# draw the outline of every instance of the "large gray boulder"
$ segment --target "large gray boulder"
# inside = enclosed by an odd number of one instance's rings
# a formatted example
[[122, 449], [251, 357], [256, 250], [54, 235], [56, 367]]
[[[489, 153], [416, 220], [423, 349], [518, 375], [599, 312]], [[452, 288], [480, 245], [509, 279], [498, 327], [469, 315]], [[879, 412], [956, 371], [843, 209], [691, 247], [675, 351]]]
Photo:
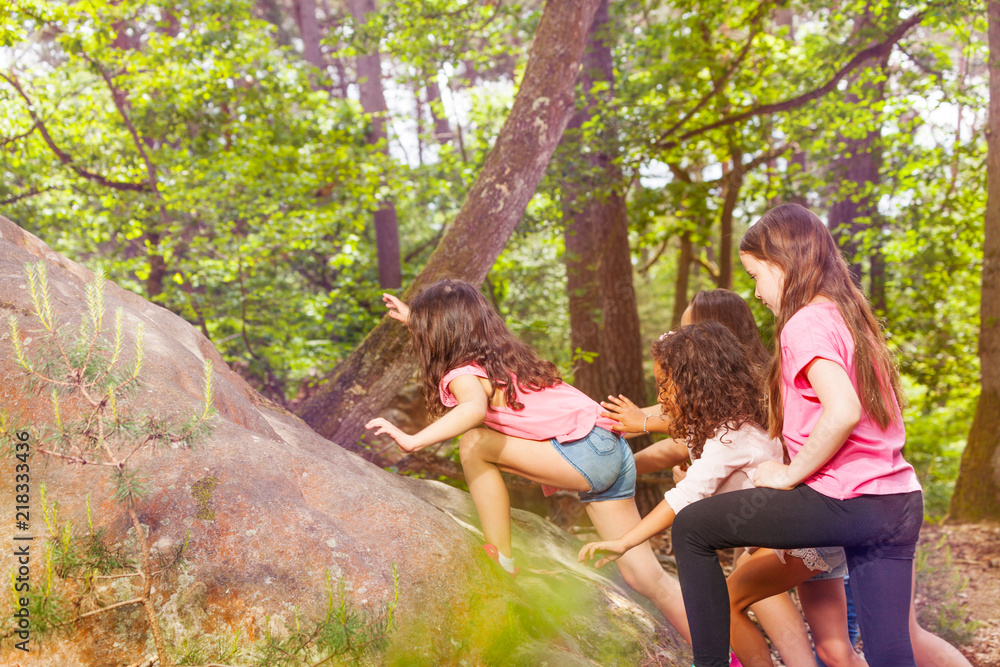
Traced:
[[[662, 619], [628, 594], [612, 568], [599, 572], [574, 562], [580, 542], [532, 513], [514, 511], [515, 546], [523, 572], [515, 581], [501, 574], [480, 548], [482, 539], [468, 494], [439, 483], [402, 477], [378, 468], [316, 434], [300, 420], [260, 396], [226, 365], [209, 340], [178, 316], [108, 282], [107, 313], [123, 307], [127, 350], [131, 350], [137, 323], [144, 323], [146, 358], [135, 406], [150, 413], [179, 416], [200, 411], [203, 361], [213, 361], [216, 415], [211, 436], [195, 445], [144, 450], [134, 458], [151, 488], [135, 509], [156, 555], [172, 554], [186, 541], [185, 560], [180, 569], [157, 578], [153, 595], [159, 621], [174, 661], [196, 647], [227, 643], [239, 647], [230, 664], [250, 664], [259, 646], [325, 614], [330, 581], [335, 599], [342, 580], [351, 609], [376, 614], [393, 600], [393, 567], [398, 571], [398, 605], [387, 645], [373, 661], [397, 664], [684, 664], [674, 636], [658, 626]], [[41, 596], [45, 578], [42, 543], [50, 535], [41, 519], [40, 484], [78, 536], [86, 534], [88, 495], [96, 530], [107, 530], [107, 539], [135, 553], [137, 541], [124, 507], [112, 498], [110, 476], [99, 467], [75, 465], [36, 454], [31, 463], [32, 596]], [[34, 627], [28, 654], [13, 648], [10, 640], [0, 643], [0, 663], [55, 666], [145, 665], [156, 653], [141, 606], [131, 605], [80, 620], [45, 638]], [[47, 264], [56, 320], [76, 324], [85, 309], [85, 288], [94, 274], [0, 216], [0, 315], [17, 314], [30, 355], [37, 352], [37, 324], [26, 285], [24, 265], [41, 259]], [[15, 361], [5, 320], [0, 348], [0, 401], [12, 424], [38, 434], [54, 418], [47, 399], [30, 392]], [[135, 597], [139, 589], [135, 576], [98, 582], [78, 613]], [[9, 555], [15, 542], [12, 504], [16, 460], [1, 458], [0, 489], [10, 516], [0, 523], [1, 552]], [[55, 577], [53, 590], [66, 601], [78, 599], [82, 583]], [[11, 619], [10, 595], [0, 595], [0, 614]], [[2, 572], [16, 566], [12, 556], [0, 557]]]

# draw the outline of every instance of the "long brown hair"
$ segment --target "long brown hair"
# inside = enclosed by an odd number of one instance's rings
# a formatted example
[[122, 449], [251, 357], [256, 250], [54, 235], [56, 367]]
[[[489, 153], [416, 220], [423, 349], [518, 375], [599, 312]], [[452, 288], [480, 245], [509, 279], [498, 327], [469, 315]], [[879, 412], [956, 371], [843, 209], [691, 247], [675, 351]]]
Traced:
[[[815, 214], [798, 204], [783, 204], [768, 211], [747, 231], [740, 244], [740, 251], [780, 269], [784, 275], [780, 306], [775, 325], [775, 341], [779, 341], [783, 327], [796, 312], [818, 296], [826, 297], [835, 303], [853, 339], [855, 347], [854, 358], [861, 404], [866, 412], [883, 430], [896, 419], [901, 395], [899, 377], [881, 327], [870, 304], [852, 278], [846, 263], [828, 229]], [[768, 374], [767, 385], [770, 432], [773, 438], [780, 434], [783, 421], [783, 408], [781, 396], [781, 345], [776, 343]]]
[[733, 291], [722, 288], [697, 292], [690, 303], [692, 325], [710, 320], [719, 322], [726, 326], [747, 349], [753, 361], [763, 368], [770, 362], [771, 354], [761, 340], [753, 314], [745, 300]]
[[720, 430], [735, 431], [750, 422], [763, 429], [768, 417], [761, 385], [761, 367], [751, 362], [747, 348], [726, 327], [717, 321], [707, 320], [663, 335], [652, 343], [651, 352], [655, 362], [665, 374], [660, 386], [658, 399], [671, 420], [675, 433], [685, 438], [693, 459], [700, 458], [706, 440], [717, 436]]
[[554, 385], [561, 380], [555, 364], [539, 357], [533, 348], [517, 339], [508, 329], [500, 316], [478, 289], [466, 282], [448, 279], [436, 282], [427, 287], [410, 303], [409, 324], [414, 348], [422, 368], [424, 377], [423, 393], [429, 412], [436, 417], [445, 412], [439, 397], [439, 381], [449, 370], [475, 362], [486, 371], [492, 389], [490, 399], [498, 389], [503, 392], [507, 406], [515, 410], [523, 409], [523, 404], [516, 400], [515, 383], [522, 390], [536, 390]]

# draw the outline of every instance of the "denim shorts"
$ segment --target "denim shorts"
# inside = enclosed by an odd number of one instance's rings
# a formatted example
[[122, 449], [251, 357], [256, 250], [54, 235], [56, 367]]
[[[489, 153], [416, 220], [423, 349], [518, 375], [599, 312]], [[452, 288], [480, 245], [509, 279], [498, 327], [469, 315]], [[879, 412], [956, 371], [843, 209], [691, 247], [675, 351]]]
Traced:
[[585, 437], [574, 441], [560, 443], [556, 438], [550, 440], [556, 450], [583, 476], [590, 486], [589, 491], [579, 493], [579, 497], [582, 502], [589, 502], [633, 498], [635, 493], [636, 472], [633, 454], [623, 436], [611, 432], [603, 428], [595, 426]]
[[788, 554], [802, 559], [811, 570], [818, 570], [817, 574], [811, 577], [809, 581], [843, 578], [848, 571], [845, 553], [843, 547], [819, 547], [815, 548], [788, 550]]

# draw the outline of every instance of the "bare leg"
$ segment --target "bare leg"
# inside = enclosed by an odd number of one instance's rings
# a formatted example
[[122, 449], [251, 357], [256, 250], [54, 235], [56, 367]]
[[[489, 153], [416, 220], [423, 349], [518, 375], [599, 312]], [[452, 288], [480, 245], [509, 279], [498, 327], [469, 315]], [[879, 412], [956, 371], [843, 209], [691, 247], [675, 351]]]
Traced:
[[[915, 659], [918, 667], [971, 667], [971, 663], [953, 646], [941, 638], [920, 627], [916, 618], [915, 605], [911, 599], [909, 614], [909, 630]], [[914, 561], [913, 589], [915, 593], [915, 570], [916, 566]]]
[[500, 470], [511, 472], [534, 481], [572, 490], [589, 490], [589, 483], [547, 442], [534, 441], [508, 436], [487, 428], [477, 428], [466, 433], [460, 440], [460, 457], [469, 490], [478, 513], [486, 541], [495, 545], [503, 556], [512, 557], [509, 495]]
[[813, 661], [813, 653], [802, 616], [788, 593], [784, 592], [759, 601], [750, 606], [761, 626], [781, 656], [784, 663], [789, 666], [796, 665], [810, 665]]
[[[759, 549], [736, 568], [727, 580], [730, 601], [731, 631], [730, 643], [741, 662], [747, 667], [770, 666], [772, 662], [769, 649], [764, 638], [745, 612], [748, 607], [758, 601], [786, 592], [814, 574], [800, 559], [786, 555], [783, 564], [771, 549]], [[812, 667], [814, 663], [812, 652], [802, 653], [801, 643], [795, 642], [790, 645], [800, 649], [795, 656], [782, 655], [787, 667]], [[778, 622], [782, 628], [795, 627], [791, 620], [786, 616]]]
[[[478, 428], [466, 433], [460, 440], [460, 456], [467, 483], [479, 516], [486, 541], [495, 545], [508, 558], [511, 554], [510, 503], [508, 493], [500, 471], [510, 472], [539, 483], [585, 492], [590, 488], [587, 480], [547, 442], [532, 441], [505, 435], [490, 429]], [[678, 581], [663, 570], [647, 542], [635, 548], [616, 562], [629, 586], [652, 601], [668, 621], [690, 643], [690, 635]], [[640, 518], [633, 499], [586, 503], [588, 513], [602, 539], [617, 539], [638, 523]]]
[[842, 578], [813, 581], [804, 581], [798, 588], [800, 602], [812, 633], [817, 655], [828, 667], [867, 667], [865, 660], [856, 652], [851, 644], [848, 633], [846, 595]]
[[[647, 541], [630, 550], [615, 562], [628, 585], [637, 592], [651, 600], [671, 625], [690, 643], [690, 632], [683, 604], [679, 582], [664, 571]], [[588, 513], [602, 540], [618, 539], [639, 522], [640, 517], [633, 498], [585, 503]]]

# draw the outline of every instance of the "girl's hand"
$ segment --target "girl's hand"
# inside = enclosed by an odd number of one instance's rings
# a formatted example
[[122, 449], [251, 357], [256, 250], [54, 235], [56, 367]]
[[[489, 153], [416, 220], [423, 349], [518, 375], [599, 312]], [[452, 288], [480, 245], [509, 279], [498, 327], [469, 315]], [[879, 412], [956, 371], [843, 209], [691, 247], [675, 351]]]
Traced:
[[415, 441], [415, 437], [404, 432], [387, 420], [383, 418], [376, 418], [366, 423], [365, 429], [375, 429], [374, 435], [386, 434], [394, 440], [402, 451], [409, 453], [415, 451], [420, 448]]
[[578, 554], [578, 562], [586, 562], [595, 556], [596, 552], [601, 552], [604, 556], [594, 564], [595, 568], [600, 568], [607, 563], [615, 561], [623, 555], [628, 549], [622, 540], [613, 540], [609, 541], [592, 542], [585, 545]]
[[757, 467], [754, 475], [753, 482], [755, 486], [760, 487], [772, 488], [780, 490], [789, 490], [797, 486], [791, 482], [788, 475], [788, 470], [789, 466], [776, 461], [765, 461]]
[[687, 476], [687, 471], [679, 465], [675, 465], [672, 469], [672, 474], [675, 485], [677, 484]]
[[382, 298], [388, 309], [388, 315], [392, 318], [398, 320], [404, 324], [408, 324], [409, 312], [409, 306], [393, 295], [387, 293], [383, 293]]
[[643, 426], [647, 416], [643, 411], [630, 400], [622, 395], [615, 397], [609, 395], [607, 400], [600, 403], [606, 411], [599, 413], [603, 416], [618, 421], [620, 426], [613, 426], [614, 430], [629, 433], [640, 433], [644, 432]]

